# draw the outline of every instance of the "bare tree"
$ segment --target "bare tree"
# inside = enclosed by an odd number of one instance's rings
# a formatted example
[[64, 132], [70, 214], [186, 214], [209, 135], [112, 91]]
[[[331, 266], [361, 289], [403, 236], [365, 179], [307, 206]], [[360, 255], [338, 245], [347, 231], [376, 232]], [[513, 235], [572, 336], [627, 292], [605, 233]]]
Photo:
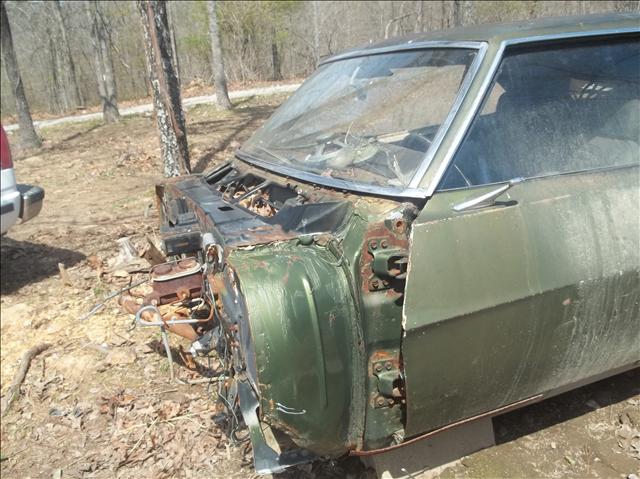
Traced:
[[177, 48], [175, 29], [175, 21], [173, 9], [172, 7], [173, 3], [168, 1], [166, 5], [168, 23], [171, 42], [172, 53], [172, 57], [174, 62], [174, 67], [177, 79], [180, 85], [180, 63]]
[[154, 107], [158, 126], [164, 169], [164, 176], [169, 177], [190, 173], [190, 167], [188, 145], [183, 112], [181, 104], [179, 83], [175, 71], [165, 2], [160, 0], [138, 0], [138, 7], [143, 27], [148, 76], [153, 91]]
[[280, 54], [278, 48], [278, 44], [277, 33], [275, 27], [272, 30], [271, 48], [272, 60], [273, 72], [272, 79], [276, 81], [282, 80], [281, 63]]
[[315, 65], [319, 62], [320, 58], [320, 32], [319, 19], [318, 0], [312, 0], [313, 14], [313, 45]]
[[62, 68], [60, 73], [64, 83], [66, 107], [76, 107], [82, 104], [83, 102], [77, 80], [75, 65], [71, 51], [67, 33], [68, 29], [63, 15], [60, 0], [52, 1], [54, 17], [60, 33], [60, 46], [61, 50], [60, 61]]
[[457, 27], [461, 26], [463, 22], [464, 9], [463, 8], [463, 0], [453, 0], [453, 26]]
[[424, 1], [422, 0], [418, 0], [418, 5], [417, 6], [418, 10], [415, 21], [414, 28], [414, 32], [420, 32], [424, 31]]
[[103, 15], [99, 8], [98, 3], [94, 0], [86, 2], [87, 13], [90, 27], [94, 57], [94, 67], [98, 85], [98, 89], [103, 108], [103, 116], [105, 123], [111, 123], [119, 121], [120, 117], [117, 101], [117, 94], [108, 28]]
[[207, 5], [208, 9], [209, 31], [211, 46], [212, 58], [214, 74], [214, 82], [216, 93], [216, 100], [219, 107], [225, 109], [231, 109], [232, 105], [228, 95], [223, 56], [222, 51], [216, 11], [217, 2], [214, 0], [208, 0]]
[[50, 81], [47, 86], [51, 97], [51, 101], [57, 114], [65, 111], [65, 105], [66, 101], [62, 98], [64, 96], [65, 86], [64, 82], [59, 74], [60, 70], [62, 69], [54, 35], [49, 25], [45, 25], [45, 35], [48, 41], [49, 65]]
[[41, 141], [35, 131], [30, 111], [28, 102], [25, 95], [22, 81], [14, 48], [12, 36], [4, 0], [0, 4], [0, 32], [2, 52], [6, 73], [12, 88], [19, 125], [20, 140], [23, 147], [32, 148], [37, 148], [41, 146]]
[[[224, 71], [226, 80], [243, 82], [303, 78], [314, 69], [320, 57], [388, 37], [461, 25], [482, 24], [570, 14], [640, 10], [640, 0], [572, 0], [565, 2], [538, 0], [511, 2], [458, 0], [343, 1], [331, 0], [327, 1], [311, 0], [307, 2], [271, 0], [259, 2], [216, 1], [217, 25], [224, 52]], [[79, 90], [88, 105], [96, 105], [105, 98], [111, 104], [106, 86], [100, 94], [93, 78], [103, 79], [102, 69], [110, 70], [110, 63], [95, 65], [101, 55], [93, 53], [84, 2], [61, 0], [41, 1], [7, 1], [5, 6], [11, 22], [14, 44], [32, 113], [37, 110], [55, 113], [76, 103], [68, 50], [61, 32], [66, 32]], [[113, 57], [113, 84], [117, 86], [117, 100], [136, 99], [152, 94], [147, 79], [146, 62], [136, 2], [98, 1], [98, 13], [105, 29], [104, 44]], [[207, 2], [182, 2], [167, 0], [165, 7], [178, 51], [174, 47], [172, 57], [179, 60], [174, 67], [179, 81], [184, 84], [208, 78], [219, 64], [220, 55], [215, 55], [213, 61]], [[15, 115], [14, 97], [3, 68], [0, 104], [3, 115]], [[62, 15], [62, 29], [60, 25], [59, 11]], [[65, 101], [64, 91], [70, 93]]]

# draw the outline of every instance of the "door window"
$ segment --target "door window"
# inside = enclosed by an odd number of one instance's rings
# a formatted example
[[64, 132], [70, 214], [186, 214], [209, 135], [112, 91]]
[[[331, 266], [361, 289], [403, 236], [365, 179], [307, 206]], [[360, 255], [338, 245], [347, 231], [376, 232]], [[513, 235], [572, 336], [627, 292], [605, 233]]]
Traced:
[[640, 163], [640, 43], [635, 38], [615, 41], [550, 47], [507, 50], [490, 91], [439, 186], [439, 190], [468, 187], [505, 181], [519, 177], [528, 178]]

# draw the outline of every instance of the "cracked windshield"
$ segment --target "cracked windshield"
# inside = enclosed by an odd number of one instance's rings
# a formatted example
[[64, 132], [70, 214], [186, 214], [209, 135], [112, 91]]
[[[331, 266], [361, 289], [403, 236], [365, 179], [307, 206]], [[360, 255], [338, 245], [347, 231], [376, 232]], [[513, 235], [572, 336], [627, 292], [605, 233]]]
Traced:
[[324, 65], [243, 145], [242, 152], [258, 159], [325, 176], [382, 186], [406, 187], [425, 157], [441, 124], [445, 121], [465, 76], [476, 54], [476, 49], [440, 48], [371, 55], [338, 61]]

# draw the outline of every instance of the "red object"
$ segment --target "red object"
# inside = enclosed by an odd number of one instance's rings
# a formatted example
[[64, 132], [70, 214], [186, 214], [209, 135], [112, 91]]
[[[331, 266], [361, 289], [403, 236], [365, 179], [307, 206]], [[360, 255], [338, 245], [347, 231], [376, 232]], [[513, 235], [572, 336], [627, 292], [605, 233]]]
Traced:
[[13, 168], [13, 165], [7, 137], [3, 127], [0, 125], [0, 161], [1, 169], [4, 170], [9, 168]]

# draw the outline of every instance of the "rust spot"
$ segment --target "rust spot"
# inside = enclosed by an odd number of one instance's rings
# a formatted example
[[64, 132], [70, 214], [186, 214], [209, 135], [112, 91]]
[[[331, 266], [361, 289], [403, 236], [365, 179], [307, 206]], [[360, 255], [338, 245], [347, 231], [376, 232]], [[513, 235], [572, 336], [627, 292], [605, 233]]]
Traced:
[[393, 225], [393, 229], [396, 233], [400, 234], [404, 234], [406, 231], [406, 221], [402, 219], [398, 219], [394, 221]]
[[[179, 307], [166, 307], [161, 310], [161, 318], [157, 318], [155, 314], [150, 311], [144, 312], [141, 316], [142, 321], [154, 322], [160, 319], [165, 322], [175, 317], [180, 319], [185, 317], [185, 311], [181, 311]], [[192, 326], [188, 324], [166, 324], [165, 327], [168, 331], [186, 338], [194, 342], [198, 337], [198, 335]], [[133, 296], [123, 295], [118, 299], [118, 303], [129, 313], [135, 315], [142, 306], [142, 304], [138, 304]], [[203, 318], [202, 323], [207, 322], [211, 318]]]
[[364, 294], [374, 294], [382, 290], [386, 290], [386, 294], [393, 298], [394, 300], [403, 295], [404, 288], [404, 284], [402, 280], [396, 280], [386, 277], [380, 278], [374, 273], [372, 268], [374, 257], [372, 252], [386, 250], [391, 248], [407, 250], [409, 246], [408, 238], [405, 236], [407, 223], [404, 219], [401, 218], [390, 221], [384, 221], [374, 224], [365, 232], [360, 263], [361, 288]]
[[[266, 224], [255, 228], [244, 230], [242, 235], [235, 238], [226, 239], [224, 252], [226, 257], [227, 251], [245, 246], [252, 246], [280, 241], [285, 241], [294, 239], [298, 236], [292, 231], [286, 233], [280, 225], [274, 224]], [[216, 227], [211, 217], [203, 210], [202, 206], [189, 197], [184, 195], [182, 191], [177, 184], [185, 180], [182, 176], [175, 179], [168, 179], [163, 184], [163, 193], [166, 197], [181, 198], [185, 203], [188, 211], [192, 211], [196, 216], [201, 226], [202, 230], [215, 231]]]
[[157, 265], [152, 270], [150, 275], [153, 291], [145, 297], [145, 303], [159, 305], [170, 304], [176, 301], [181, 301], [191, 298], [201, 297], [202, 291], [202, 275], [197, 261], [193, 258], [188, 258], [175, 262], [170, 262]]

